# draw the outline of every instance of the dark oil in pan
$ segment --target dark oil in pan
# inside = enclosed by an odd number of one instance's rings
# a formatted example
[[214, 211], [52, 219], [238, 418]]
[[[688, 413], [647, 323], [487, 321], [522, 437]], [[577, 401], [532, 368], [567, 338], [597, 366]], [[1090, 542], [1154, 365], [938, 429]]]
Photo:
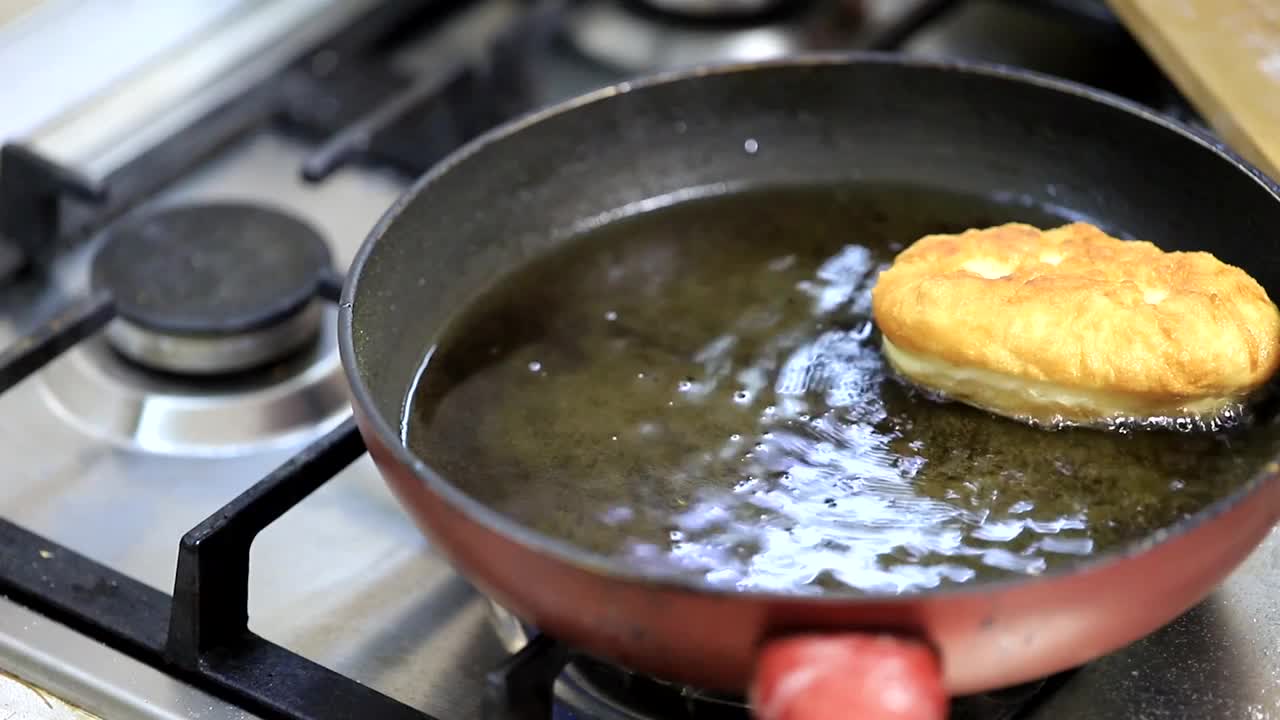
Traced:
[[404, 422], [408, 447], [466, 492], [534, 529], [656, 573], [688, 576], [716, 586], [795, 592], [842, 590], [896, 592], [1044, 572], [1148, 535], [1192, 514], [1246, 482], [1280, 446], [1280, 433], [1268, 423], [1217, 434], [1161, 431], [1038, 430], [961, 405], [936, 402], [906, 388], [887, 371], [870, 314], [870, 287], [898, 251], [922, 235], [1018, 220], [1049, 228], [1071, 219], [1042, 208], [1005, 204], [915, 188], [851, 186], [762, 190], [696, 200], [608, 223], [520, 270], [456, 318], [424, 367]]

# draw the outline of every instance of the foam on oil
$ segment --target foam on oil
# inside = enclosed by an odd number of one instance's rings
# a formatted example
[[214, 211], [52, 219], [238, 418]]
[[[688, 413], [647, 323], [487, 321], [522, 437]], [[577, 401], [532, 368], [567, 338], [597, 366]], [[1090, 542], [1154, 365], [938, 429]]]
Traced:
[[680, 203], [601, 225], [511, 276], [457, 318], [437, 344], [410, 398], [403, 430], [409, 447], [461, 488], [530, 527], [646, 570], [695, 578], [716, 586], [796, 592], [848, 591], [901, 592], [1044, 571], [1075, 562], [1175, 523], [1240, 486], [1280, 448], [1280, 433], [1270, 422], [1192, 432], [1126, 427], [1127, 433], [1065, 428], [1051, 432], [924, 396], [892, 378], [879, 351], [880, 338], [871, 321], [870, 287], [898, 250], [922, 235], [1017, 220], [1048, 227], [1063, 219], [1043, 208], [956, 196], [916, 188], [851, 186], [742, 192]]

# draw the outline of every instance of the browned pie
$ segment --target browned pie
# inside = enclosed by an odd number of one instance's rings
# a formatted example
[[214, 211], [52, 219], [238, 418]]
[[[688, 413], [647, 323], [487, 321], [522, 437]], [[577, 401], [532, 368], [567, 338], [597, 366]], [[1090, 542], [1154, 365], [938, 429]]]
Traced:
[[879, 278], [873, 293], [873, 310], [888, 361], [899, 373], [920, 386], [1002, 415], [1045, 422], [1101, 423], [1117, 418], [1208, 417], [1235, 406], [1269, 379], [1280, 361], [1280, 313], [1263, 288], [1247, 273], [1204, 252], [1165, 252], [1149, 242], [1120, 240], [1087, 223], [1079, 222], [1048, 230], [1017, 223], [922, 238], [901, 253]]

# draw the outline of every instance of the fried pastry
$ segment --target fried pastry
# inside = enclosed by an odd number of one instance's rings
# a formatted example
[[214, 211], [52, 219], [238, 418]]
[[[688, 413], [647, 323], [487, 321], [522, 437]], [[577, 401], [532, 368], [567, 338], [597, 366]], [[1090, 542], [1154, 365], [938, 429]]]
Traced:
[[1087, 223], [1078, 222], [1045, 231], [1020, 223], [921, 238], [899, 255], [873, 288], [873, 315], [882, 333], [885, 358], [900, 375], [924, 388], [1001, 415], [1042, 423], [1096, 425], [1122, 420], [1211, 419], [1238, 405], [1268, 380], [1280, 361], [1280, 314], [1263, 288], [1245, 272], [1203, 252], [1164, 252], [1149, 242], [1120, 240]]

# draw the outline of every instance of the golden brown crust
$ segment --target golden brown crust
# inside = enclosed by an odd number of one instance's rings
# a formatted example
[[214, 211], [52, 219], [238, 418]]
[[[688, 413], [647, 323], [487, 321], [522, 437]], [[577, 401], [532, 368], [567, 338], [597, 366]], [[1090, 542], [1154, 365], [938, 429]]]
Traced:
[[1280, 360], [1280, 313], [1257, 282], [1243, 271], [1202, 252], [1164, 252], [1148, 242], [1119, 240], [1086, 223], [1075, 223], [1045, 231], [1024, 224], [1014, 223], [952, 235], [927, 235], [902, 252], [873, 289], [873, 315], [884, 336], [900, 349], [958, 366], [984, 370], [1022, 380], [1047, 383], [1067, 389], [1116, 393], [1143, 400], [1145, 405], [1174, 407], [1213, 397], [1238, 398], [1261, 386], [1275, 371]]

